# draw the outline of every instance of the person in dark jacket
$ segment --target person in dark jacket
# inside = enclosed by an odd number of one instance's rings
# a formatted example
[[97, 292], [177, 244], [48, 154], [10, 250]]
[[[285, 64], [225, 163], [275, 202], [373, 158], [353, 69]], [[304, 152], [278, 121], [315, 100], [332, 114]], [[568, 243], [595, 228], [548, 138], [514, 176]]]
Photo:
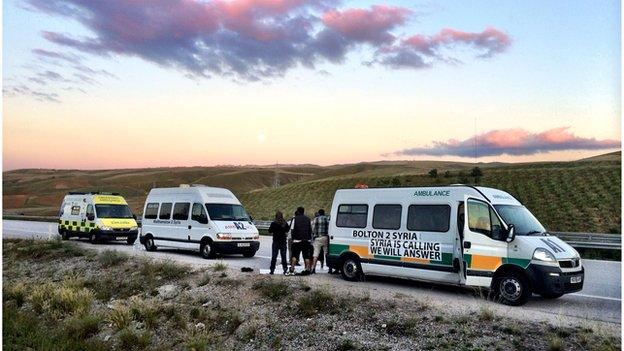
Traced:
[[270, 266], [270, 274], [274, 274], [276, 263], [278, 252], [281, 257], [281, 261], [283, 268], [283, 273], [286, 274], [287, 272], [286, 246], [287, 242], [287, 233], [290, 229], [289, 223], [285, 221], [282, 212], [277, 211], [275, 215], [275, 220], [271, 224], [268, 231], [273, 236], [272, 247], [272, 254]]
[[299, 207], [297, 210], [297, 214], [293, 220], [292, 231], [291, 235], [293, 240], [292, 246], [291, 265], [290, 273], [294, 273], [294, 268], [300, 254], [302, 255], [305, 263], [305, 270], [300, 274], [305, 275], [310, 274], [311, 268], [311, 257], [312, 259], [311, 244], [312, 234], [311, 221], [309, 217], [305, 216], [303, 207]]

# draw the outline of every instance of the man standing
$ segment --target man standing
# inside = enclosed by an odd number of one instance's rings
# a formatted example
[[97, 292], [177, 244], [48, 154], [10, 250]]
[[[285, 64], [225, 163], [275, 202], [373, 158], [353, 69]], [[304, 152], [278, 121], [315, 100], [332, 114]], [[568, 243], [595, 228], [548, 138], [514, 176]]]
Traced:
[[316, 265], [322, 250], [324, 256], [328, 251], [328, 245], [329, 241], [328, 232], [329, 220], [327, 216], [325, 216], [325, 212], [322, 208], [318, 212], [318, 216], [313, 219], [312, 224], [312, 228], [314, 241], [313, 242], [313, 259], [311, 268], [311, 273], [315, 274]]
[[300, 254], [302, 255], [305, 263], [305, 270], [300, 274], [305, 275], [310, 274], [311, 264], [311, 247], [310, 243], [312, 236], [311, 221], [309, 217], [305, 216], [303, 207], [298, 207], [297, 210], [296, 215], [293, 220], [292, 231], [292, 238], [293, 242], [292, 244], [291, 267], [290, 272], [294, 273], [294, 268]]

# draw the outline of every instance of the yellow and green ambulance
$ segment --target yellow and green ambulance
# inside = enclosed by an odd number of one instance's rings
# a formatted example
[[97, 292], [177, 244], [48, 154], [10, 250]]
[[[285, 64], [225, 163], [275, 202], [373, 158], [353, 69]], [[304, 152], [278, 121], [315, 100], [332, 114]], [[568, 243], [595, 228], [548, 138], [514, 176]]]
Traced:
[[72, 237], [87, 238], [94, 244], [105, 240], [124, 240], [129, 244], [134, 244], [138, 235], [138, 227], [136, 219], [124, 198], [118, 194], [97, 192], [87, 193], [72, 192], [64, 197], [60, 210], [58, 231], [64, 241]]
[[464, 185], [453, 185], [443, 187], [353, 189], [337, 190], [333, 201], [329, 231], [330, 238], [328, 266], [341, 271], [345, 280], [360, 280], [364, 274], [390, 276], [463, 286], [488, 287], [501, 302], [512, 305], [524, 304], [534, 292], [547, 299], [582, 290], [584, 279], [584, 268], [578, 252], [568, 244], [549, 233], [522, 203], [508, 193], [497, 189]]

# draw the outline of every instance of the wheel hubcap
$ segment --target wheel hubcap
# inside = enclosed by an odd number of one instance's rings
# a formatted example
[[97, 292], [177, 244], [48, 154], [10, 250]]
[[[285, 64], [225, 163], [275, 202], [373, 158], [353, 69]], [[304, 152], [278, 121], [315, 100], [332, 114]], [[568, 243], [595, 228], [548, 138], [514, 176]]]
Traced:
[[207, 243], [203, 248], [203, 252], [202, 252], [204, 256], [208, 256], [210, 253], [210, 247]]
[[150, 248], [153, 247], [153, 241], [150, 237], [147, 242], [149, 248], [150, 246]]
[[522, 288], [519, 281], [514, 278], [505, 278], [501, 281], [500, 288], [500, 292], [503, 297], [509, 300], [515, 301], [521, 296], [522, 292]]
[[345, 261], [344, 270], [346, 275], [351, 278], [355, 277], [357, 275], [358, 267], [357, 269], [357, 264], [351, 260], [350, 260], [346, 262]]

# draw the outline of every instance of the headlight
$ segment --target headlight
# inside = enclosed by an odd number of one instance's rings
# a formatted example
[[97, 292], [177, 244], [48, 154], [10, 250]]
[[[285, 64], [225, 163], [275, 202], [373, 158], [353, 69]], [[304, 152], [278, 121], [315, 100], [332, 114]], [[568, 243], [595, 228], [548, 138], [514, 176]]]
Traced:
[[538, 248], [534, 251], [533, 258], [534, 260], [551, 263], [556, 262], [556, 260], [553, 254], [549, 251], [543, 248]]
[[112, 229], [112, 227], [108, 226], [100, 226], [100, 230], [105, 231], [111, 231]]
[[233, 236], [229, 233], [219, 233], [218, 235], [217, 233], [217, 238], [220, 239], [231, 239], [232, 237]]
[[138, 227], [136, 226], [134, 226], [130, 228], [131, 231], [138, 230]]
[[259, 234], [254, 234], [252, 238], [254, 240], [259, 240]]

